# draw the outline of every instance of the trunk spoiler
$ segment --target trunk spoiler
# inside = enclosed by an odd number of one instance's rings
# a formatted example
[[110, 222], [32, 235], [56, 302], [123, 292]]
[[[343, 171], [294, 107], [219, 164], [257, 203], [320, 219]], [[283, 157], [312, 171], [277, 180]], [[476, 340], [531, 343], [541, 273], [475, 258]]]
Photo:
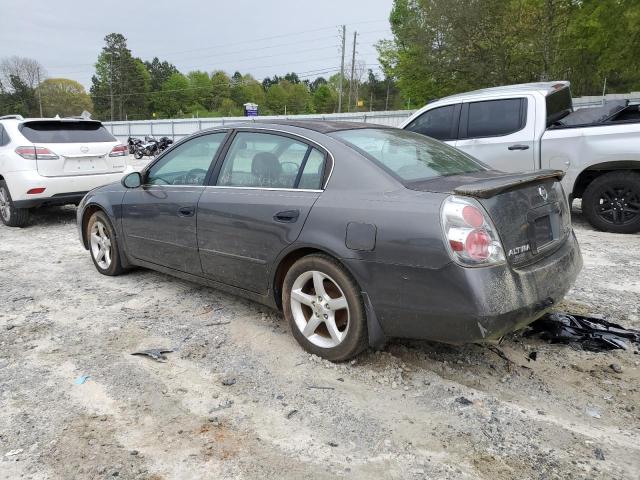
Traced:
[[456, 194], [481, 198], [489, 198], [500, 193], [516, 188], [526, 184], [544, 180], [553, 179], [562, 180], [565, 173], [560, 170], [553, 170], [547, 169], [534, 172], [528, 172], [505, 175], [495, 178], [480, 181], [465, 185], [458, 186], [454, 189], [454, 193]]

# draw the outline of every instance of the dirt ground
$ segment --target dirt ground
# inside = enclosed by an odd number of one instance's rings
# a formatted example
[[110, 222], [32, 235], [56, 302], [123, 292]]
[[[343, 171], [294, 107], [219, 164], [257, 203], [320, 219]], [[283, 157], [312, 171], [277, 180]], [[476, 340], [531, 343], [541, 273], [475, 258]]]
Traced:
[[[590, 353], [514, 334], [501, 347], [515, 365], [480, 346], [453, 347], [425, 342], [391, 342], [383, 352], [366, 352], [350, 363], [335, 365], [304, 353], [294, 341], [280, 314], [251, 302], [147, 270], [136, 270], [115, 279], [99, 275], [77, 238], [73, 207], [40, 210], [25, 229], [0, 228], [0, 479], [62, 479], [122, 478], [127, 479], [313, 478], [562, 479], [640, 479], [640, 356], [638, 352]], [[586, 265], [564, 306], [568, 312], [602, 314], [627, 326], [640, 329], [640, 235], [625, 236], [595, 232], [576, 213], [575, 222]], [[165, 364], [130, 354], [149, 347], [174, 348]], [[538, 351], [537, 361], [526, 361], [528, 353]], [[615, 373], [610, 364], [619, 364], [622, 373]], [[75, 383], [83, 375], [90, 376], [84, 384]]]

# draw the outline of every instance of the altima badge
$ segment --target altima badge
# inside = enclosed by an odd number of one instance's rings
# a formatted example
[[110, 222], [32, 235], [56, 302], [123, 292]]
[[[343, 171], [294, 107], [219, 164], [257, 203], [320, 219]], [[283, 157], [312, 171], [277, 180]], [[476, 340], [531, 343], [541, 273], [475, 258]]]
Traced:
[[530, 250], [530, 244], [526, 244], [521, 246], [513, 248], [508, 251], [508, 255], [509, 257], [515, 255], [526, 252]]
[[89, 151], [89, 147], [85, 146], [82, 146], [80, 149], [81, 153], [88, 153]]

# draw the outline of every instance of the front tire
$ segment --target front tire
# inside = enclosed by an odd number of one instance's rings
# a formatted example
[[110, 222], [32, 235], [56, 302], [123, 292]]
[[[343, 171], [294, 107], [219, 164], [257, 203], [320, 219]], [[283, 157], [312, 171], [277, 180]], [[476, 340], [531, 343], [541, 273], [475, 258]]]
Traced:
[[640, 174], [632, 171], [625, 171], [621, 170], [607, 173], [596, 178], [587, 186], [582, 199], [582, 208], [586, 219], [591, 225], [600, 230], [616, 233], [635, 233], [640, 231]]
[[293, 336], [306, 351], [331, 361], [345, 361], [355, 356], [367, 347], [367, 329], [365, 309], [359, 287], [347, 270], [331, 257], [321, 254], [312, 254], [304, 257], [294, 263], [285, 276], [283, 287], [283, 305], [284, 315], [290, 326]]
[[29, 210], [27, 209], [16, 208], [13, 202], [7, 185], [4, 180], [0, 180], [0, 219], [4, 225], [11, 227], [22, 227], [27, 224], [29, 217]]
[[98, 211], [93, 214], [90, 218], [87, 225], [86, 235], [92, 260], [99, 273], [109, 276], [116, 276], [124, 272], [122, 267], [118, 251], [117, 239], [113, 228], [108, 218], [104, 212]]
[[134, 154], [134, 158], [138, 160], [142, 159], [143, 157], [143, 153], [138, 150], [135, 150]]

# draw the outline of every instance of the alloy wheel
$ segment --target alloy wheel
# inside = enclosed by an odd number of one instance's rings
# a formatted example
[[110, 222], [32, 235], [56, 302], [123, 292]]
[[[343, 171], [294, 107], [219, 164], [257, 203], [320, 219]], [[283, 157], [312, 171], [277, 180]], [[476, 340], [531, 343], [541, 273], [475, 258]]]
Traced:
[[322, 348], [332, 348], [342, 343], [348, 333], [350, 316], [348, 303], [345, 295], [335, 280], [325, 273], [318, 271], [306, 271], [297, 277], [293, 284], [290, 299], [292, 312], [296, 326], [300, 331], [311, 343]]
[[104, 223], [98, 220], [91, 227], [90, 239], [91, 251], [93, 257], [96, 263], [101, 269], [106, 270], [110, 267], [112, 259], [112, 255], [111, 240], [109, 236], [109, 233]]
[[8, 193], [4, 187], [0, 187], [0, 214], [5, 222], [9, 222], [11, 214], [11, 210], [9, 197]]
[[604, 189], [600, 194], [596, 212], [604, 221], [617, 225], [624, 225], [635, 221], [640, 214], [640, 192], [634, 190], [625, 186], [613, 187]]

